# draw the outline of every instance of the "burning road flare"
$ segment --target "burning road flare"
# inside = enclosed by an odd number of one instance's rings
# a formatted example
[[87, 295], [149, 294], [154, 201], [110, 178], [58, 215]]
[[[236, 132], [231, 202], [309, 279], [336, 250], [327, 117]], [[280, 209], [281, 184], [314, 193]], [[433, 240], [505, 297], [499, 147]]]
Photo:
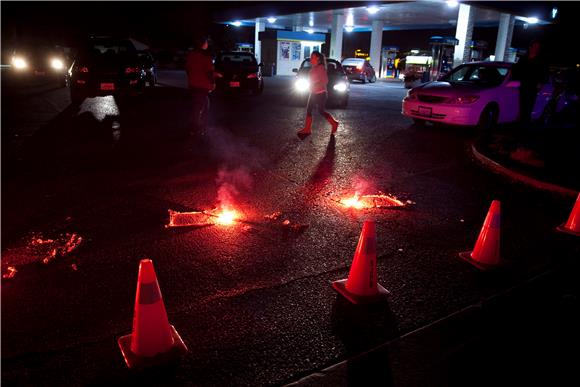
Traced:
[[234, 210], [221, 210], [223, 211], [219, 212], [215, 215], [216, 217], [216, 223], [223, 225], [231, 225], [237, 221], [239, 216], [237, 212]]
[[339, 203], [348, 208], [360, 209], [383, 208], [403, 207], [411, 203], [410, 201], [404, 202], [393, 196], [385, 194], [381, 192], [377, 194], [367, 195], [361, 195], [357, 192], [355, 195], [337, 200]]

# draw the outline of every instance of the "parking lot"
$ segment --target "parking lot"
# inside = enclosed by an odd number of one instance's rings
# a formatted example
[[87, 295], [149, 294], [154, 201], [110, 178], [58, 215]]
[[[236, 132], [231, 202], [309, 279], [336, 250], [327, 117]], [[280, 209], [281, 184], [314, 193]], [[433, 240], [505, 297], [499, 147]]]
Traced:
[[[217, 95], [211, 97], [210, 131], [204, 140], [190, 135], [190, 104], [182, 70], [160, 71], [158, 86], [144, 94], [122, 102], [110, 97], [89, 98], [77, 109], [70, 107], [67, 90], [46, 85], [14, 92], [8, 99], [3, 88], [2, 141], [2, 274], [11, 266], [18, 271], [2, 283], [2, 380], [7, 384], [128, 384], [137, 381], [181, 385], [278, 385], [291, 382], [402, 336], [518, 286], [577, 257], [579, 244], [551, 231], [569, 214], [570, 200], [503, 179], [473, 162], [471, 149], [474, 133], [464, 128], [418, 127], [401, 115], [401, 101], [407, 91], [400, 82], [352, 83], [348, 107], [330, 110], [341, 123], [336, 136], [331, 136], [327, 122], [315, 114], [312, 135], [302, 141], [296, 134], [304, 120], [305, 108], [291, 101], [293, 77], [268, 77], [261, 96]], [[178, 368], [139, 378], [127, 370], [115, 340], [130, 332], [139, 260], [148, 257], [154, 262], [168, 316], [190, 349]], [[381, 305], [356, 309], [339, 298], [329, 283], [347, 276], [364, 219], [376, 221], [378, 282], [391, 291], [391, 297]], [[487, 276], [457, 257], [457, 253], [472, 248], [492, 200], [503, 202], [501, 255], [513, 265], [499, 275]], [[223, 190], [242, 217], [231, 226], [168, 228], [168, 211], [212, 210], [223, 199]], [[407, 204], [403, 208], [352, 210], [336, 202], [357, 192], [391, 194]], [[56, 240], [74, 234], [83, 238], [77, 249], [43, 263], [42, 249], [32, 241]], [[397, 373], [396, 363], [386, 365], [399, 385], [413, 385], [414, 380]], [[444, 386], [451, 376], [442, 371], [437, 376]], [[277, 222], [265, 217], [276, 212], [283, 214]], [[282, 220], [305, 227], [285, 228]], [[423, 380], [438, 372], [430, 369]]]

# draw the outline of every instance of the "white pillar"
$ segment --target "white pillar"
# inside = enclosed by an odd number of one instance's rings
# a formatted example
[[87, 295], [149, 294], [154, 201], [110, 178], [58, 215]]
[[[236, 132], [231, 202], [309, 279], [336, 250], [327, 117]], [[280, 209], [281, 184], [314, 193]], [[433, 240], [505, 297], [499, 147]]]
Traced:
[[261, 43], [259, 39], [259, 32], [261, 32], [265, 31], [265, 21], [258, 18], [256, 18], [255, 23], [255, 35], [254, 50], [257, 62], [261, 64]]
[[513, 35], [514, 23], [515, 19], [513, 15], [505, 13], [501, 13], [500, 18], [497, 38], [496, 42], [495, 55], [495, 61], [504, 61], [508, 59], [507, 56], [508, 49], [510, 48]]
[[383, 27], [384, 23], [380, 20], [374, 20], [372, 23], [372, 29], [370, 47], [370, 59], [371, 64], [375, 70], [376, 76], [378, 79], [381, 75], [380, 73], [381, 51], [382, 45]]
[[474, 17], [475, 11], [475, 7], [461, 3], [460, 2], [456, 31], [456, 37], [459, 41], [459, 44], [455, 47], [454, 56], [454, 67], [466, 62], [469, 60], [470, 49], [469, 46], [472, 39]]
[[342, 52], [343, 34], [345, 22], [345, 17], [343, 13], [337, 13], [333, 15], [332, 27], [331, 32], [330, 51], [330, 58], [335, 59], [339, 61], [342, 59]]

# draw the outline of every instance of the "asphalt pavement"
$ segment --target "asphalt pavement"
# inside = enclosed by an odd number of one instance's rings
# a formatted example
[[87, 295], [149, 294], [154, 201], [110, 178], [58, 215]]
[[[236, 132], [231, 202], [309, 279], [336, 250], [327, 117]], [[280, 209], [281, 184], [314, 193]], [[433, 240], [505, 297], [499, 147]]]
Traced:
[[[66, 89], [40, 88], [40, 104], [54, 106], [50, 116], [41, 117], [25, 91], [2, 99], [2, 275], [2, 382], [6, 385], [91, 385], [120, 384], [228, 386], [284, 385], [379, 350], [385, 346], [419, 332], [436, 332], [418, 346], [450, 367], [421, 367], [422, 378], [394, 377], [400, 369], [413, 376], [415, 355], [389, 357], [370, 368], [386, 370], [387, 376], [366, 381], [360, 372], [334, 373], [314, 385], [448, 385], [452, 376], [457, 385], [472, 385], [469, 372], [450, 374], [463, 358], [456, 354], [495, 353], [483, 338], [495, 338], [501, 352], [502, 336], [513, 330], [518, 317], [511, 313], [505, 327], [484, 313], [474, 326], [485, 328], [486, 320], [496, 323], [490, 333], [466, 330], [456, 316], [497, 298], [551, 273], [560, 281], [539, 281], [558, 300], [566, 300], [562, 314], [547, 306], [537, 310], [554, 315], [535, 332], [547, 342], [558, 329], [568, 333], [568, 309], [577, 305], [575, 289], [563, 285], [574, 282], [580, 246], [574, 237], [553, 232], [567, 218], [573, 203], [571, 199], [520, 184], [488, 171], [472, 160], [473, 132], [464, 128], [417, 127], [399, 113], [406, 90], [398, 83], [353, 84], [347, 109], [328, 108], [342, 122], [335, 137], [322, 117], [315, 116], [312, 135], [302, 140], [295, 135], [303, 122], [305, 108], [292, 100], [292, 77], [266, 78], [263, 96], [215, 95], [211, 98], [210, 130], [204, 140], [191, 135], [189, 101], [182, 71], [166, 71], [159, 75], [160, 85], [131, 100], [118, 100], [111, 97], [87, 99], [79, 109], [69, 107]], [[141, 373], [129, 372], [115, 340], [131, 331], [138, 265], [142, 258], [153, 259], [168, 316], [190, 350], [178, 366]], [[378, 245], [378, 281], [392, 293], [386, 302], [359, 308], [346, 303], [329, 285], [335, 280], [347, 277], [363, 221], [368, 219], [376, 221]], [[495, 198], [502, 201], [501, 255], [511, 265], [498, 273], [482, 273], [457, 257], [458, 252], [472, 249], [490, 204]], [[168, 228], [168, 209], [179, 211], [209, 210], [227, 202], [242, 214], [232, 226]], [[407, 203], [404, 208], [357, 210], [346, 209], [336, 201], [357, 192], [390, 194]], [[461, 351], [438, 352], [436, 321], [459, 327]], [[519, 298], [503, 297], [510, 301], [493, 311], [495, 318], [519, 303]], [[79, 245], [52, 253], [52, 247], [75, 239]], [[504, 344], [517, 356], [534, 348]], [[284, 219], [304, 227], [295, 229], [283, 225]], [[264, 218], [276, 212], [283, 213], [277, 221]], [[526, 303], [533, 310], [534, 298], [527, 292]]]

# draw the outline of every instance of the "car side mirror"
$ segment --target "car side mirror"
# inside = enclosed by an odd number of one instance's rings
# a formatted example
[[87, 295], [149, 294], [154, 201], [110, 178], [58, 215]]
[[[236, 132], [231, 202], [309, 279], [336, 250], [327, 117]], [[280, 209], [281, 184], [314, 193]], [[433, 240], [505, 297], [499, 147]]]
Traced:
[[511, 81], [506, 84], [507, 89], [508, 88], [519, 88], [521, 85], [520, 81]]
[[298, 73], [298, 69], [297, 68], [293, 68], [292, 71], [292, 72], [297, 73]]

